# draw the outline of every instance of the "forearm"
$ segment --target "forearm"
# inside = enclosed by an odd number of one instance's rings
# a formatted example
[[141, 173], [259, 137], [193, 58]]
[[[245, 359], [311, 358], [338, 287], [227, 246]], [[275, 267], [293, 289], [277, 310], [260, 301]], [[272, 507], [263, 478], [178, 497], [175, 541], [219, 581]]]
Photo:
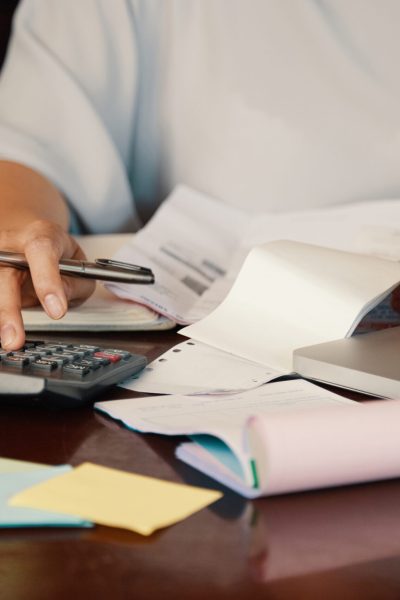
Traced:
[[69, 213], [67, 205], [62, 195], [50, 181], [36, 172], [20, 164], [0, 160], [0, 229], [11, 229], [23, 227], [34, 221], [44, 219], [61, 226], [64, 230], [68, 230], [69, 218]]
[[21, 308], [34, 305], [40, 302], [50, 317], [57, 319], [62, 317], [68, 309], [68, 301], [81, 302], [91, 294], [94, 288], [94, 281], [69, 278], [61, 278], [59, 270], [59, 259], [62, 257], [80, 260], [84, 258], [84, 254], [75, 240], [68, 234], [69, 216], [68, 208], [61, 194], [45, 177], [19, 164], [0, 161], [0, 249], [24, 254], [29, 266], [29, 271], [22, 271], [4, 265], [0, 267], [0, 336], [3, 349], [14, 350], [22, 347], [25, 339]]

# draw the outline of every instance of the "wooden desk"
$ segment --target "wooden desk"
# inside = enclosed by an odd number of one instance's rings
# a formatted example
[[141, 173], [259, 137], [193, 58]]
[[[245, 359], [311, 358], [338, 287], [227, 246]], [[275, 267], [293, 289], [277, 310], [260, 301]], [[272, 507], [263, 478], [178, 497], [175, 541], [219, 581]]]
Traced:
[[[93, 531], [50, 529], [0, 530], [0, 600], [94, 599], [211, 599], [324, 599], [353, 598], [372, 599], [400, 598], [400, 481], [382, 483], [265, 499], [249, 502], [227, 490], [222, 500], [181, 523], [146, 538], [129, 532], [98, 526]], [[90, 408], [60, 412], [3, 406], [0, 410], [0, 455], [51, 464], [70, 463], [75, 465], [87, 460], [114, 467], [167, 479], [213, 487], [219, 485], [174, 459], [175, 440], [155, 436], [136, 434], [97, 414]], [[153, 333], [115, 336], [87, 335], [84, 340], [133, 349], [154, 358], [182, 338], [173, 332]], [[114, 389], [109, 397], [131, 396], [132, 392]]]

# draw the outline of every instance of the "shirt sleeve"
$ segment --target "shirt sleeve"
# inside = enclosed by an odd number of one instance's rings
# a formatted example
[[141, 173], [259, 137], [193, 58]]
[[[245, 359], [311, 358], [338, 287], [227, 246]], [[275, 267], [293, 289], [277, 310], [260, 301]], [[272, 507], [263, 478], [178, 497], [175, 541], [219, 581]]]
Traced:
[[137, 77], [137, 50], [134, 15], [131, 5], [123, 0], [87, 0], [80, 2], [64, 0], [23, 0], [15, 15], [10, 46], [0, 80], [0, 158], [25, 164], [49, 178], [65, 196], [88, 232], [110, 232], [131, 229], [138, 225], [127, 173], [132, 143], [135, 113]]

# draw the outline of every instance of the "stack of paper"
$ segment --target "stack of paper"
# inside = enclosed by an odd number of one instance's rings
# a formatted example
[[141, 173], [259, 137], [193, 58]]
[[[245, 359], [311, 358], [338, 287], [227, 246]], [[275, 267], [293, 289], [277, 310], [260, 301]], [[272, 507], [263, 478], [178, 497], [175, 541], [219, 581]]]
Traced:
[[361, 404], [350, 401], [302, 380], [293, 380], [270, 384], [239, 394], [220, 396], [166, 396], [97, 403], [96, 408], [135, 430], [170, 435], [188, 434], [192, 441], [179, 445], [176, 454], [180, 459], [224, 484], [246, 497], [256, 497], [391, 478], [400, 476], [400, 437], [397, 432], [400, 419], [400, 401], [380, 401]]
[[174, 328], [175, 323], [147, 307], [128, 300], [120, 300], [113, 294], [104, 288], [101, 284], [97, 284], [94, 294], [83, 304], [77, 307], [71, 307], [62, 319], [56, 320], [50, 318], [41, 307], [35, 307], [24, 309], [22, 314], [26, 331], [78, 331], [85, 332], [96, 331], [122, 331], [162, 330]]
[[[345, 410], [354, 405], [358, 408], [358, 404], [303, 380], [298, 379], [273, 383], [237, 394], [198, 396], [158, 396], [96, 403], [95, 408], [123, 423], [128, 428], [145, 433], [154, 433], [168, 435], [190, 435], [192, 442], [183, 444], [177, 451], [177, 456], [238, 492], [248, 497], [255, 497], [264, 494], [254, 484], [252, 460], [249, 456], [245, 435], [246, 423], [252, 415], [264, 415], [267, 419], [271, 416], [280, 415], [283, 421], [294, 412], [336, 406], [342, 406]], [[282, 452], [285, 453], [284, 438], [282, 438]]]

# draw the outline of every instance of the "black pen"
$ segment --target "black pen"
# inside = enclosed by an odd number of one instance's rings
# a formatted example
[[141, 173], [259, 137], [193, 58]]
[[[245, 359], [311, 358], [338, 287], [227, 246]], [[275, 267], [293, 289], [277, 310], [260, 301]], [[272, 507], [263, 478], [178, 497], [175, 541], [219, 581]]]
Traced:
[[[151, 269], [133, 264], [117, 261], [110, 259], [99, 258], [94, 260], [94, 262], [69, 259], [61, 259], [59, 262], [59, 270], [62, 275], [87, 278], [113, 282], [143, 284], [152, 284], [155, 280]], [[29, 270], [29, 266], [24, 255], [5, 251], [0, 251], [0, 265], [5, 265], [24, 270]]]

